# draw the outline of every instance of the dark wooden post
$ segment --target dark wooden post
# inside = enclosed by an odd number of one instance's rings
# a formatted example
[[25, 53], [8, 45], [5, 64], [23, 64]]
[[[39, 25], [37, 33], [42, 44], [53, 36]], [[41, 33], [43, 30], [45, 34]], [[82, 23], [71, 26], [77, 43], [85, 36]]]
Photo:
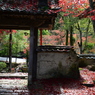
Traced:
[[9, 72], [11, 72], [12, 64], [12, 30], [10, 30], [9, 39]]
[[37, 44], [38, 40], [38, 28], [33, 28], [33, 26], [30, 30], [30, 45], [29, 58], [29, 62], [28, 75], [28, 87], [29, 87], [34, 83], [32, 82], [36, 79], [37, 73], [37, 51], [36, 50], [37, 46], [38, 42]]
[[40, 45], [42, 45], [42, 29], [40, 29]]

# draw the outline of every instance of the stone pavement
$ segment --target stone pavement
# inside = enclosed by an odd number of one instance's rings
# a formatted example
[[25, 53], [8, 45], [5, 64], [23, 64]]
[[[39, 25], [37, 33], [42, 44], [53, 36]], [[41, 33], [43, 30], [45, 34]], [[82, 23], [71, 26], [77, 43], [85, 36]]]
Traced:
[[27, 79], [0, 79], [0, 95], [30, 95], [28, 94], [27, 83]]
[[[23, 79], [21, 79], [22, 77], [20, 79], [20, 76], [26, 77], [27, 75], [27, 73], [0, 73], [0, 78], [1, 76], [0, 81], [0, 95], [29, 95], [29, 92], [27, 86], [27, 78]], [[4, 77], [5, 76], [5, 78], [1, 78]], [[11, 79], [10, 77], [11, 75]]]
[[[19, 76], [23, 76], [23, 75], [27, 76], [27, 73], [0, 73], [0, 75], [12, 76], [15, 75], [15, 77], [10, 77], [12, 78], [8, 77], [2, 78], [1, 76], [0, 81], [0, 95], [95, 95], [95, 84], [93, 84], [93, 82], [92, 78], [93, 79], [95, 79], [95, 72], [90, 71], [84, 68], [85, 69], [80, 70], [81, 80], [72, 80], [74, 79], [69, 80], [65, 79], [67, 80], [62, 79], [60, 80], [61, 79], [57, 80], [46, 80], [48, 81], [43, 80], [35, 82], [33, 86], [32, 84], [32, 89], [31, 87], [30, 92], [27, 87], [28, 80], [27, 78], [23, 79], [18, 77], [16, 77], [16, 75]], [[90, 87], [90, 88], [84, 85], [85, 84], [92, 84], [94, 85], [92, 86], [94, 87]], [[84, 91], [86, 93], [93, 93], [91, 94], [73, 94], [75, 93], [84, 93], [81, 91]], [[54, 93], [58, 93], [56, 92], [60, 93], [62, 93], [60, 94], [51, 94]], [[67, 93], [66, 94], [62, 94], [63, 93]], [[72, 94], [70, 94], [71, 92]], [[48, 93], [50, 94], [47, 94]]]
[[20, 73], [0, 73], [0, 78], [27, 78], [28, 77], [28, 73], [24, 73], [18, 72]]

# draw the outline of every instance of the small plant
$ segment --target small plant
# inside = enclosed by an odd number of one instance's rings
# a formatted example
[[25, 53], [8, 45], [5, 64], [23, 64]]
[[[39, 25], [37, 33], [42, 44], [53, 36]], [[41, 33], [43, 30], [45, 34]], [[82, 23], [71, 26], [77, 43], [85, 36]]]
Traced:
[[27, 67], [27, 65], [23, 65], [23, 67]]
[[79, 70], [83, 70], [83, 68], [79, 68]]
[[27, 65], [23, 65], [22, 69], [21, 67], [22, 72], [28, 72], [28, 68]]
[[0, 71], [2, 71], [5, 67], [6, 69], [6, 65], [7, 66], [5, 62], [0, 62]]

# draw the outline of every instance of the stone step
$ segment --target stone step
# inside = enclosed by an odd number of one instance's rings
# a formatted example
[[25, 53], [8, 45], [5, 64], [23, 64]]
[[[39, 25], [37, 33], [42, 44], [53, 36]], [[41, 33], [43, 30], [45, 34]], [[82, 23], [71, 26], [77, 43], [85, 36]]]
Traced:
[[28, 74], [26, 73], [0, 73], [0, 78], [21, 78], [21, 79], [29, 77], [28, 76]]

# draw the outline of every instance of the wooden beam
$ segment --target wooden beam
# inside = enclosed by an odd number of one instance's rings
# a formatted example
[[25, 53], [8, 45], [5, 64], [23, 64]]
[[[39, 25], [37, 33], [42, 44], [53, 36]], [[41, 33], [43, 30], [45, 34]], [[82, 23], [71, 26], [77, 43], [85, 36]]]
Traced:
[[33, 82], [36, 78], [37, 70], [37, 51], [36, 51], [38, 39], [38, 28], [35, 28], [31, 27], [30, 32], [30, 46], [29, 57], [29, 61], [28, 74], [28, 87], [30, 88], [33, 83]]
[[36, 27], [48, 27], [46, 28], [51, 27], [48, 25], [52, 25], [53, 27], [53, 22], [50, 20], [37, 20], [39, 19], [33, 20], [25, 20], [18, 18], [20, 19], [11, 19], [1, 18], [0, 21], [0, 25], [1, 29], [3, 27], [7, 28], [6, 27], [12, 28], [10, 27], [15, 28], [21, 28], [19, 27], [23, 28], [27, 27], [25, 28], [30, 28], [31, 26]]
[[[10, 30], [8, 29], [17, 30], [30, 30], [30, 28], [31, 27], [27, 26], [22, 25], [24, 26], [14, 25], [0, 25], [0, 29], [5, 29]], [[52, 24], [46, 24], [42, 25], [38, 28], [42, 29], [46, 29], [51, 30], [53, 28]]]
[[0, 21], [0, 25], [5, 26], [14, 26], [12, 25], [17, 26], [24, 26], [22, 27], [27, 26], [28, 26], [31, 27], [29, 26], [37, 27], [43, 24], [44, 24], [45, 21], [43, 20], [36, 20], [38, 19], [34, 20], [36, 19], [32, 20], [30, 19], [16, 18], [1, 18]]
[[52, 29], [54, 25], [55, 16], [40, 15], [39, 16], [37, 15], [33, 15], [31, 16], [29, 15], [30, 16], [26, 15], [22, 16], [24, 15], [16, 15], [16, 16], [13, 14], [9, 15], [11, 14], [3, 14], [1, 15], [0, 13], [0, 28], [3, 29], [18, 29], [25, 30], [29, 30], [32, 25], [32, 27], [36, 27], [43, 28]]
[[0, 29], [5, 29], [10, 30], [8, 29], [17, 30], [30, 30], [30, 27], [28, 26], [0, 26]]

